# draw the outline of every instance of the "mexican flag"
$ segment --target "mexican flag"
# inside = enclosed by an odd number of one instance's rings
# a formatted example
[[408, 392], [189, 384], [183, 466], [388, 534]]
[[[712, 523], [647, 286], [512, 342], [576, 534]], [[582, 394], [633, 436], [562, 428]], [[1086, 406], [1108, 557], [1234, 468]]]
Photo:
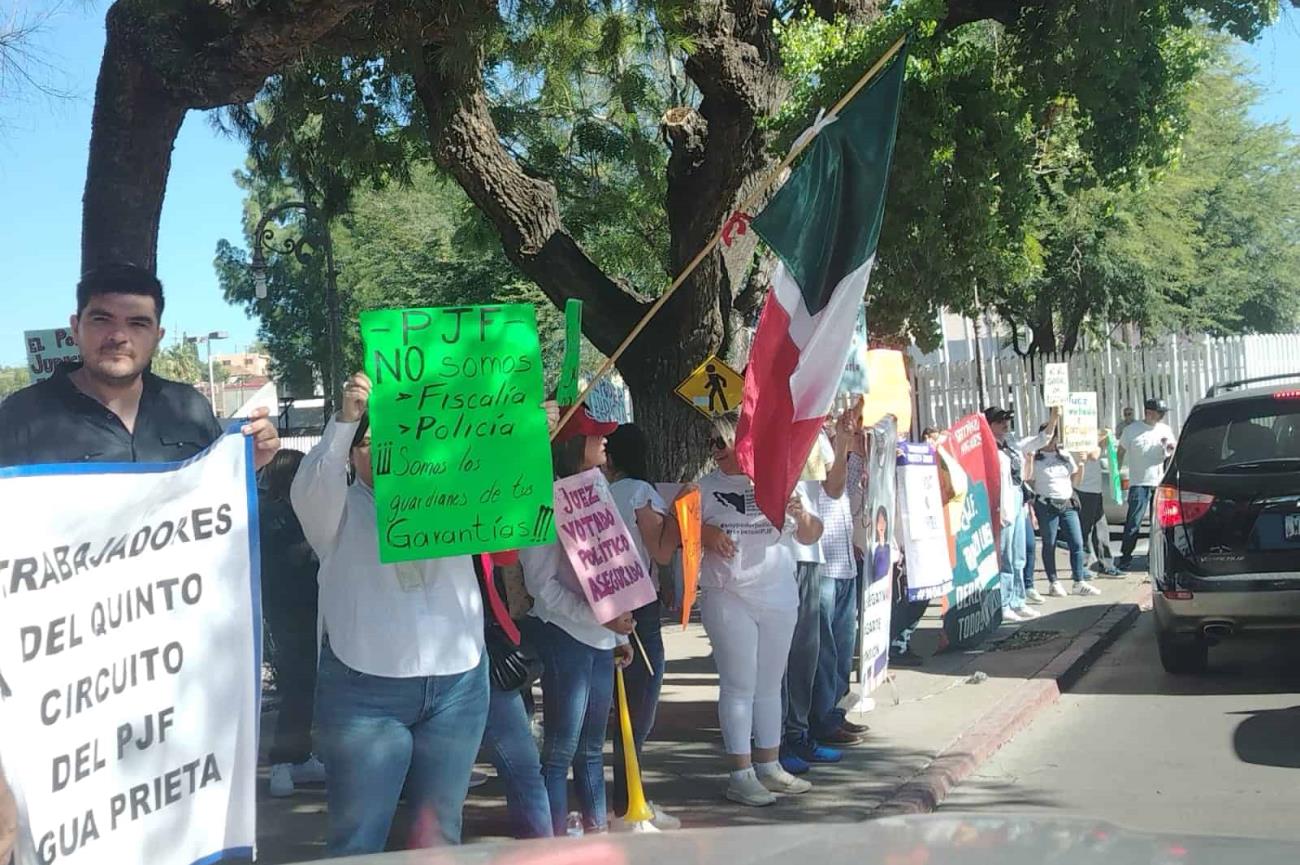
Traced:
[[875, 259], [901, 99], [907, 47], [815, 137], [792, 175], [751, 224], [779, 259], [750, 354], [736, 445], [737, 456], [744, 471], [754, 480], [757, 506], [777, 525], [783, 524], [786, 504], [833, 401], [851, 348], [857, 315]]

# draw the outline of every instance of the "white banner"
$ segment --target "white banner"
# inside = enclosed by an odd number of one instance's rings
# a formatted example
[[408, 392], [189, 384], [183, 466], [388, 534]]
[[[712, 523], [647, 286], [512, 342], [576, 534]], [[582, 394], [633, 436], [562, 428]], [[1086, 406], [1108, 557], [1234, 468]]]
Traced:
[[1069, 394], [1062, 421], [1063, 425], [1063, 446], [1066, 451], [1086, 454], [1097, 448], [1099, 439], [1097, 393], [1093, 392], [1074, 392]]
[[84, 464], [0, 469], [0, 673], [7, 688], [0, 687], [0, 762], [20, 809], [17, 865], [99, 863], [181, 865], [251, 855], [255, 837], [255, 782], [260, 684], [260, 611], [254, 480], [246, 439], [231, 433], [185, 464]]
[[943, 502], [936, 455], [930, 443], [900, 443], [897, 464], [897, 477], [904, 557], [909, 601], [928, 600], [946, 595], [952, 588], [953, 577], [943, 512]]

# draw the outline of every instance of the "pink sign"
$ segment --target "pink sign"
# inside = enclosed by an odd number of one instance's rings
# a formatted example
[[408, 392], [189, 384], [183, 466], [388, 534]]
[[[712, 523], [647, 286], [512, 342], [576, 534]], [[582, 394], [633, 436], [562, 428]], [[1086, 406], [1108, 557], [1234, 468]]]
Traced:
[[592, 469], [554, 482], [555, 516], [558, 534], [596, 619], [603, 623], [654, 601], [657, 595], [651, 578], [617, 509], [607, 482], [599, 469]]

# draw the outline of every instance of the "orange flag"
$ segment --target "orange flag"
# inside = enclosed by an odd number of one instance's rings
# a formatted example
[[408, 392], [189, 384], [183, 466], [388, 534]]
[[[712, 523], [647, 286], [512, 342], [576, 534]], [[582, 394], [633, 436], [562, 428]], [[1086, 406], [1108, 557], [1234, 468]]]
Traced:
[[683, 629], [687, 626], [697, 593], [702, 551], [701, 540], [701, 499], [699, 490], [695, 490], [676, 500], [674, 504], [682, 541], [683, 593], [682, 604], [682, 621]]

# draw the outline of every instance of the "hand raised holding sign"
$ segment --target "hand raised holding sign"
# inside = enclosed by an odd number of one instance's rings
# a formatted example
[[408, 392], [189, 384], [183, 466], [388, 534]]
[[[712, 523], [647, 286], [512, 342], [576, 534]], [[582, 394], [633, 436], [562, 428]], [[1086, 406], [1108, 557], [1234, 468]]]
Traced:
[[363, 372], [357, 372], [350, 377], [345, 384], [338, 418], [343, 422], [350, 423], [358, 422], [367, 411], [372, 387], [370, 378]]

